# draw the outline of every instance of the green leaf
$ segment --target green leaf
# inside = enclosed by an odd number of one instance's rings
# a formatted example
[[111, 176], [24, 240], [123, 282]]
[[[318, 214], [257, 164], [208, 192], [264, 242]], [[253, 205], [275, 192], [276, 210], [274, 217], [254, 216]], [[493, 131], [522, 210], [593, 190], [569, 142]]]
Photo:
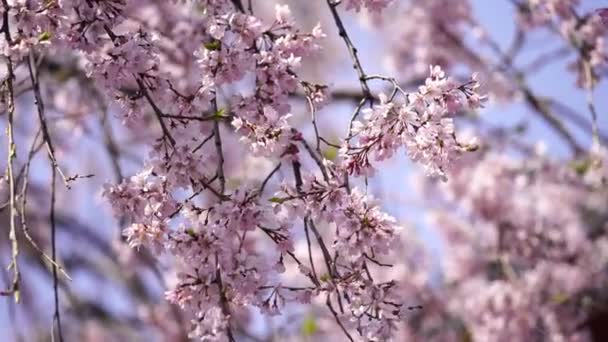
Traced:
[[324, 273], [326, 274], [321, 275], [320, 280], [324, 282], [326, 282], [330, 280], [331, 279], [329, 274], [328, 273]]
[[46, 32], [42, 32], [38, 37], [38, 40], [41, 42], [47, 41], [51, 39], [52, 36], [50, 32], [44, 31]]
[[474, 152], [478, 150], [479, 149], [479, 145], [475, 144], [468, 144], [463, 146], [466, 152]]
[[278, 197], [271, 197], [269, 200], [269, 202], [275, 203], [279, 203], [280, 204], [284, 202], [285, 200], [285, 199]]
[[580, 175], [584, 175], [588, 172], [592, 165], [591, 161], [588, 159], [584, 159], [586, 160], [573, 161], [571, 164], [572, 169]]
[[338, 149], [332, 146], [329, 146], [329, 147], [323, 150], [323, 155], [325, 159], [332, 161], [336, 159], [338, 155]]
[[562, 304], [568, 301], [569, 299], [569, 298], [568, 294], [564, 293], [556, 293], [552, 298], [552, 302], [558, 305]]
[[225, 119], [226, 118], [226, 114], [225, 116], [226, 109], [222, 108], [215, 113], [213, 117], [217, 120]]
[[312, 315], [308, 315], [304, 320], [301, 327], [301, 332], [303, 336], [308, 337], [314, 335], [318, 330], [318, 326], [316, 322], [314, 317]]
[[213, 40], [213, 41], [203, 44], [203, 45], [207, 50], [216, 51], [214, 50], [219, 50], [221, 46], [221, 42], [218, 40]]

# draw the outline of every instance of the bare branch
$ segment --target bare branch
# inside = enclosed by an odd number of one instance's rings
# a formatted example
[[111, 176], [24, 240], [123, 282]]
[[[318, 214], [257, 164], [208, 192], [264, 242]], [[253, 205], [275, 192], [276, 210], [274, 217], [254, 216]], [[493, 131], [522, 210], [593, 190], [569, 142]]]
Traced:
[[[20, 298], [19, 285], [20, 277], [18, 261], [19, 249], [18, 240], [16, 234], [16, 218], [17, 214], [16, 201], [16, 188], [13, 165], [16, 155], [16, 146], [14, 136], [15, 95], [13, 85], [13, 80], [15, 79], [13, 62], [11, 56], [6, 56], [8, 76], [5, 81], [5, 85], [7, 89], [7, 110], [8, 114], [7, 125], [8, 146], [7, 157], [7, 175], [9, 186], [9, 223], [10, 229], [9, 234], [9, 238], [11, 242], [11, 263], [8, 268], [13, 270], [13, 279], [10, 288], [6, 291], [0, 292], [0, 295], [14, 295], [15, 302], [19, 302]], [[10, 32], [8, 15], [9, 7], [7, 0], [1, 0], [4, 8], [3, 15], [3, 24], [1, 30], [4, 34], [4, 38], [8, 45], [12, 44], [12, 40]]]

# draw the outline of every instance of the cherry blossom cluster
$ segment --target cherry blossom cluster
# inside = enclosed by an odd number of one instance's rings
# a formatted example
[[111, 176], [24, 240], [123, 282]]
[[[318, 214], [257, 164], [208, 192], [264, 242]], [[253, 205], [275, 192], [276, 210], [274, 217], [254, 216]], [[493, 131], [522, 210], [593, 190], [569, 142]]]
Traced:
[[[96, 1], [48, 2], [42, 1], [19, 5], [10, 9], [22, 15], [27, 24], [17, 22], [18, 26], [28, 28], [25, 32], [34, 33], [38, 41], [59, 44], [81, 52], [85, 60], [87, 74], [95, 80], [103, 91], [116, 100], [126, 109], [124, 114], [127, 119], [141, 118], [149, 96], [156, 95], [163, 99], [162, 95], [168, 93], [167, 80], [159, 79], [159, 49], [152, 41], [156, 40], [147, 32], [140, 29], [130, 29], [125, 14], [127, 7], [125, 1], [121, 0]], [[29, 53], [29, 49], [22, 50], [21, 57]], [[129, 29], [115, 29], [122, 24]], [[28, 40], [23, 37], [17, 39], [23, 41]]]
[[[301, 34], [295, 30], [287, 7], [278, 7], [275, 22], [266, 29], [256, 17], [237, 12], [226, 2], [207, 3], [208, 15], [203, 23], [206, 33], [197, 49], [190, 51], [201, 75], [199, 86], [187, 94], [170, 73], [160, 69], [160, 43], [141, 30], [117, 34], [108, 24], [103, 27], [108, 36], [107, 49], [88, 54], [90, 75], [112, 90], [111, 94], [128, 110], [127, 117], [141, 120], [150, 106], [163, 128], [163, 138], [155, 143], [149, 161], [151, 167], [128, 182], [107, 189], [106, 195], [119, 215], [124, 216], [132, 222], [125, 234], [130, 245], [150, 248], [160, 255], [169, 254], [182, 266], [175, 286], [168, 293], [169, 300], [183, 308], [193, 323], [192, 337], [215, 340], [231, 338], [231, 318], [244, 308], [259, 306], [265, 313], [278, 314], [286, 300], [296, 300], [283, 293], [279, 284], [270, 284], [269, 280], [281, 267], [284, 254], [293, 249], [287, 226], [278, 222], [276, 214], [256, 204], [259, 199], [256, 191], [235, 190], [229, 195], [223, 193], [225, 179], [215, 165], [222, 162], [220, 132], [212, 126], [234, 114], [233, 125], [252, 139], [253, 150], [280, 157], [298, 152], [287, 148], [301, 137], [288, 125], [289, 110], [288, 95], [296, 90], [299, 82], [295, 73], [301, 57], [317, 49], [314, 40], [323, 36], [318, 26], [312, 34]], [[280, 248], [278, 261], [268, 262], [265, 255], [255, 251], [255, 239], [246, 235], [255, 230], [265, 232]], [[232, 98], [218, 98], [219, 88], [254, 78], [252, 95], [236, 95]], [[211, 190], [220, 201], [203, 209], [189, 201], [205, 190]], [[188, 190], [193, 194], [188, 201], [171, 201], [171, 192]], [[156, 183], [162, 183], [162, 189], [168, 197], [157, 199]], [[146, 203], [136, 207], [124, 207], [136, 197]], [[220, 109], [220, 105], [231, 105], [233, 114]], [[159, 106], [166, 103], [174, 103], [170, 111]], [[206, 117], [194, 116], [201, 112], [208, 113]], [[219, 182], [223, 190], [213, 190]], [[213, 137], [216, 144], [207, 144]], [[112, 79], [112, 84], [103, 82]]]
[[430, 68], [430, 75], [416, 93], [407, 94], [405, 104], [398, 104], [385, 96], [381, 96], [381, 103], [363, 111], [364, 121], [356, 121], [353, 128], [354, 135], [358, 140], [357, 144], [344, 146], [340, 151], [344, 159], [344, 166], [349, 173], [359, 175], [372, 173], [374, 169], [369, 158], [379, 161], [389, 158], [401, 147], [405, 147], [410, 158], [422, 164], [429, 175], [444, 177], [449, 164], [462, 151], [474, 149], [473, 142], [463, 144], [457, 141], [454, 127], [453, 116], [460, 111], [478, 109], [485, 97], [478, 92], [480, 86], [475, 73], [467, 83], [459, 85], [453, 80], [447, 77], [439, 65]]
[[[280, 265], [284, 254], [294, 249], [287, 229], [288, 217], [284, 216], [282, 220], [269, 206], [260, 206], [257, 190], [248, 191], [236, 190], [230, 197], [204, 208], [185, 202], [179, 204], [167, 192], [167, 179], [157, 176], [149, 169], [116, 186], [107, 188], [105, 195], [111, 202], [116, 212], [133, 222], [124, 232], [129, 244], [135, 248], [145, 247], [161, 255], [168, 254], [176, 258], [184, 268], [178, 275], [178, 282], [167, 294], [169, 301], [179, 304], [192, 319], [193, 329], [189, 335], [207, 340], [225, 340], [231, 313], [255, 304], [268, 313], [278, 313], [286, 301], [279, 289], [281, 284], [271, 284], [270, 279], [282, 268], [272, 265]], [[262, 253], [256, 252], [254, 241], [246, 235], [261, 229], [277, 241], [281, 251], [277, 261], [271, 262]], [[269, 300], [269, 296], [283, 298], [283, 304], [279, 305], [274, 301]]]
[[[470, 1], [430, 0], [422, 1], [416, 0], [407, 2], [404, 8], [398, 8], [395, 13], [409, 19], [395, 24], [394, 31], [399, 33], [393, 39], [393, 51], [390, 62], [395, 70], [407, 80], [426, 77], [429, 65], [439, 65], [449, 72], [456, 63], [468, 63], [479, 70], [477, 63], [470, 58], [460, 45], [468, 27], [474, 26]], [[391, 31], [393, 30], [392, 21], [385, 24]]]
[[153, 173], [165, 177], [172, 189], [190, 189], [195, 192], [204, 190], [218, 177], [216, 168], [219, 158], [213, 145], [208, 142], [212, 139], [213, 129], [206, 123], [190, 122], [187, 127], [176, 127], [173, 131], [175, 138], [175, 144], [169, 148], [164, 141], [157, 141], [153, 144], [148, 162]]
[[[519, 339], [547, 338], [555, 340], [588, 339], [587, 331], [579, 328], [591, 312], [584, 305], [589, 292], [601, 287], [606, 277], [601, 271], [606, 261], [606, 241], [601, 232], [606, 230], [605, 221], [589, 222], [584, 212], [592, 217], [605, 209], [605, 203], [600, 204], [606, 193], [593, 190], [594, 181], [590, 174], [604, 174], [603, 168], [586, 161], [584, 166], [566, 167], [539, 155], [520, 162], [508, 156], [480, 151], [482, 157], [464, 161], [450, 173], [450, 181], [439, 185], [440, 193], [447, 207], [458, 205], [458, 212], [438, 210], [433, 214], [433, 222], [440, 230], [446, 242], [446, 257], [442, 267], [450, 292], [445, 311], [461, 320], [475, 339], [506, 339], [515, 336]], [[564, 322], [560, 317], [572, 317]]]
[[600, 12], [594, 12], [583, 15], [577, 14], [577, 9], [581, 2], [577, 0], [550, 0], [538, 1], [529, 0], [518, 3], [520, 20], [529, 27], [549, 26], [553, 30], [558, 31], [562, 36], [575, 50], [578, 57], [569, 67], [578, 74], [578, 85], [587, 87], [594, 85], [608, 65], [608, 49], [606, 45], [606, 38], [608, 34], [608, 29], [603, 20]]
[[264, 207], [259, 204], [256, 191], [239, 191], [234, 192], [229, 200], [222, 201], [208, 208], [198, 208], [193, 206], [182, 211], [186, 223], [166, 236], [169, 251], [184, 263], [185, 270], [178, 275], [178, 282], [173, 289], [168, 292], [167, 298], [184, 309], [193, 317], [194, 329], [190, 335], [204, 339], [223, 340], [229, 331], [230, 317], [251, 306], [259, 306], [263, 312], [270, 314], [278, 314], [286, 301], [296, 299], [284, 297], [279, 283], [270, 282], [282, 268], [273, 265], [279, 265], [280, 261], [273, 261], [255, 248], [254, 241], [246, 236], [262, 228], [277, 239], [282, 239], [280, 245], [281, 255], [276, 258], [282, 261], [283, 253], [293, 250], [287, 227], [287, 217], [280, 218], [273, 213], [268, 206]]
[[299, 85], [299, 80], [295, 72], [299, 68], [302, 58], [309, 55], [319, 48], [316, 41], [325, 36], [318, 25], [310, 34], [299, 33], [295, 28], [288, 6], [277, 6], [275, 21], [268, 27], [264, 27], [257, 18], [239, 13], [229, 13], [219, 17], [209, 28], [209, 33], [213, 40], [205, 44], [202, 50], [197, 54], [203, 75], [212, 75], [213, 84], [220, 85], [253, 78], [254, 86], [250, 95], [238, 95], [228, 100], [234, 114], [232, 124], [242, 135], [255, 154], [274, 156], [294, 155], [295, 144], [299, 139], [299, 135], [291, 129], [288, 121], [290, 114], [289, 95], [295, 92]]
[[[487, 283], [482, 280], [473, 280], [463, 285], [458, 297], [451, 302], [453, 311], [462, 313], [462, 317], [468, 327], [472, 327], [473, 338], [482, 340], [487, 339], [507, 340], [512, 338], [523, 339], [574, 340], [589, 340], [589, 333], [577, 327], [584, 322], [585, 313], [581, 308], [582, 300], [576, 295], [583, 291], [587, 285], [587, 276], [580, 268], [563, 265], [539, 265], [535, 271], [527, 273], [515, 281], [498, 280]], [[572, 317], [565, 322], [562, 317]]]
[[148, 169], [133, 176], [127, 181], [112, 187], [106, 187], [103, 194], [112, 204], [114, 210], [133, 223], [123, 231], [131, 247], [148, 246], [153, 246], [155, 251], [160, 251], [163, 247], [162, 241], [168, 229], [167, 218], [177, 207], [177, 203], [168, 192], [166, 178], [152, 175], [152, 170]]
[[[355, 267], [360, 265], [366, 260], [374, 259], [378, 255], [388, 255], [397, 245], [398, 241], [397, 236], [401, 229], [397, 224], [394, 218], [383, 212], [371, 196], [364, 194], [360, 189], [356, 188], [349, 190], [339, 177], [339, 173], [334, 169], [333, 177], [326, 180], [318, 179], [313, 175], [308, 175], [300, 189], [285, 185], [282, 193], [275, 198], [290, 210], [294, 210], [302, 217], [309, 217], [317, 221], [335, 224], [335, 232], [333, 248], [341, 253], [342, 257]], [[334, 168], [329, 162], [329, 168]]]
[[327, 246], [327, 276], [321, 287], [340, 304], [344, 301], [345, 311], [340, 315], [347, 329], [354, 331], [364, 340], [379, 341], [390, 339], [402, 320], [411, 308], [404, 306], [399, 283], [394, 280], [382, 282], [373, 278], [370, 271], [373, 267], [393, 267], [383, 262], [383, 258], [392, 258], [399, 250], [401, 246], [400, 236], [403, 228], [397, 224], [396, 220], [381, 209], [373, 198], [358, 188], [351, 189], [344, 183], [342, 171], [331, 163], [326, 161], [327, 176], [321, 179], [311, 174], [306, 175], [300, 187], [284, 185], [282, 191], [272, 198], [277, 206], [297, 214], [305, 220], [319, 224], [326, 224], [333, 230], [331, 246]]
[[54, 16], [48, 15], [51, 13], [56, 14], [54, 10], [56, 6], [52, 4], [45, 8], [42, 1], [34, 1], [31, 5], [26, 1], [15, 1], [9, 4], [9, 9], [2, 8], [0, 13], [7, 11], [12, 14], [13, 24], [21, 29], [18, 35], [12, 36], [10, 43], [3, 34], [0, 38], [0, 55], [13, 58], [15, 60], [20, 60], [29, 54], [30, 50], [36, 46], [43, 46], [48, 45], [53, 38], [53, 34], [57, 28], [58, 23], [54, 20]]
[[[338, 301], [345, 295], [344, 312], [339, 316], [346, 326], [368, 340], [383, 340], [389, 338], [406, 311], [399, 299], [396, 282], [377, 283], [360, 269], [371, 262], [380, 264], [379, 256], [390, 254], [398, 244], [399, 228], [393, 218], [382, 212], [370, 197], [355, 189], [350, 192], [334, 177], [328, 183], [308, 175], [300, 190], [284, 185], [284, 191], [263, 204], [256, 189], [250, 191], [236, 190], [230, 195], [204, 208], [187, 201], [181, 204], [166, 193], [167, 180], [163, 177], [158, 177], [149, 169], [116, 186], [107, 188], [105, 195], [111, 202], [116, 212], [128, 218], [132, 223], [125, 231], [128, 243], [135, 248], [145, 247], [162, 255], [168, 253], [180, 261], [184, 270], [179, 273], [176, 285], [167, 294], [169, 300], [177, 304], [187, 312], [193, 325], [190, 336], [213, 340], [221, 340], [227, 337], [230, 317], [251, 306], [258, 306], [262, 312], [273, 315], [278, 314], [288, 302], [310, 303], [311, 298], [326, 294]], [[325, 276], [300, 263], [299, 271], [316, 286], [299, 290], [284, 290], [277, 280], [277, 275], [285, 271], [284, 259], [295, 251], [291, 230], [294, 212], [307, 221], [335, 225], [334, 243], [329, 247], [333, 258]], [[278, 256], [256, 251], [256, 234], [265, 235], [278, 246]]]
[[[492, 237], [495, 243], [493, 247], [503, 252], [508, 251], [514, 262], [523, 261], [527, 263], [537, 259], [569, 260], [590, 247], [586, 245], [587, 238], [577, 208], [577, 203], [582, 203], [585, 195], [576, 184], [577, 180], [574, 175], [569, 175], [567, 170], [559, 170], [541, 159], [537, 161], [528, 161], [523, 165], [504, 156], [494, 156], [490, 155], [474, 167], [457, 169], [450, 177], [456, 177], [449, 184], [449, 194], [465, 208], [469, 209], [477, 218], [491, 222], [497, 235]], [[564, 198], [559, 203], [555, 203], [554, 198]], [[470, 178], [476, 179], [474, 183], [469, 182]], [[519, 196], [524, 191], [527, 196]], [[500, 187], [501, 191], [496, 191], [496, 187]]]
[[575, 16], [575, 12], [573, 12], [573, 8], [580, 5], [581, 1], [577, 0], [526, 0], [518, 3], [521, 7], [520, 18], [523, 22], [530, 26], [534, 26], [543, 25], [552, 22], [555, 18], [570, 19]]

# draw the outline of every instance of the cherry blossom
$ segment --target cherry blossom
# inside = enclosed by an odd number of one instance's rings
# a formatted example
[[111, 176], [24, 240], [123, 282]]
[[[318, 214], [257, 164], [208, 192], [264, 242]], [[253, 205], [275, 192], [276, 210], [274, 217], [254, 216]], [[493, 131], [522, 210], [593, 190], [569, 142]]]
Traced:
[[[511, 45], [496, 41], [477, 17], [473, 1], [328, 0], [320, 3], [229, 0], [167, 1], [151, 0], [0, 0], [0, 119], [7, 137], [0, 188], [0, 211], [7, 220], [6, 271], [0, 295], [25, 304], [8, 310], [16, 339], [85, 340], [347, 340], [351, 341], [442, 340], [508, 341], [517, 340], [583, 341], [597, 339], [597, 323], [605, 314], [608, 255], [608, 155], [600, 108], [593, 96], [606, 75], [606, 9], [588, 9], [578, 0], [521, 0], [509, 2], [516, 28]], [[564, 65], [554, 66], [575, 73], [587, 106], [580, 106], [578, 96], [551, 96], [552, 87], [534, 78], [554, 57], [544, 55], [527, 65], [521, 55], [537, 56], [527, 41], [540, 31], [561, 45], [556, 58], [566, 57]], [[541, 123], [556, 136], [548, 143], [565, 147], [569, 152], [544, 151], [526, 127]], [[517, 106], [525, 121], [512, 126], [485, 116], [505, 109], [495, 102]], [[403, 180], [403, 166], [410, 160], [413, 185]], [[364, 18], [372, 19], [364, 29], [353, 28]], [[379, 34], [386, 45], [367, 36]]]

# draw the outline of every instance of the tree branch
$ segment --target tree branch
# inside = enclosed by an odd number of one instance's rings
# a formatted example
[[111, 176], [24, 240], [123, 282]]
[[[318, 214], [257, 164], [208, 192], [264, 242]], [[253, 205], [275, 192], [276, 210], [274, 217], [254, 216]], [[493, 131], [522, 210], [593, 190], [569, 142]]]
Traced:
[[[15, 191], [16, 187], [14, 174], [13, 163], [16, 157], [16, 146], [14, 136], [14, 121], [15, 109], [13, 81], [15, 77], [13, 62], [11, 56], [6, 56], [8, 76], [5, 81], [5, 85], [8, 91], [7, 108], [8, 115], [7, 124], [8, 149], [7, 154], [7, 174], [9, 186], [9, 223], [10, 229], [9, 234], [9, 238], [11, 242], [11, 263], [8, 268], [13, 270], [13, 279], [10, 288], [6, 291], [0, 292], [0, 295], [8, 296], [13, 295], [16, 303], [18, 303], [20, 299], [19, 285], [20, 277], [18, 261], [19, 249], [18, 240], [16, 234], [16, 219], [17, 213]], [[4, 38], [7, 44], [12, 45], [12, 40], [9, 27], [9, 18], [8, 13], [10, 9], [7, 0], [1, 0], [4, 8], [3, 17], [3, 24], [1, 30], [4, 34]]]

